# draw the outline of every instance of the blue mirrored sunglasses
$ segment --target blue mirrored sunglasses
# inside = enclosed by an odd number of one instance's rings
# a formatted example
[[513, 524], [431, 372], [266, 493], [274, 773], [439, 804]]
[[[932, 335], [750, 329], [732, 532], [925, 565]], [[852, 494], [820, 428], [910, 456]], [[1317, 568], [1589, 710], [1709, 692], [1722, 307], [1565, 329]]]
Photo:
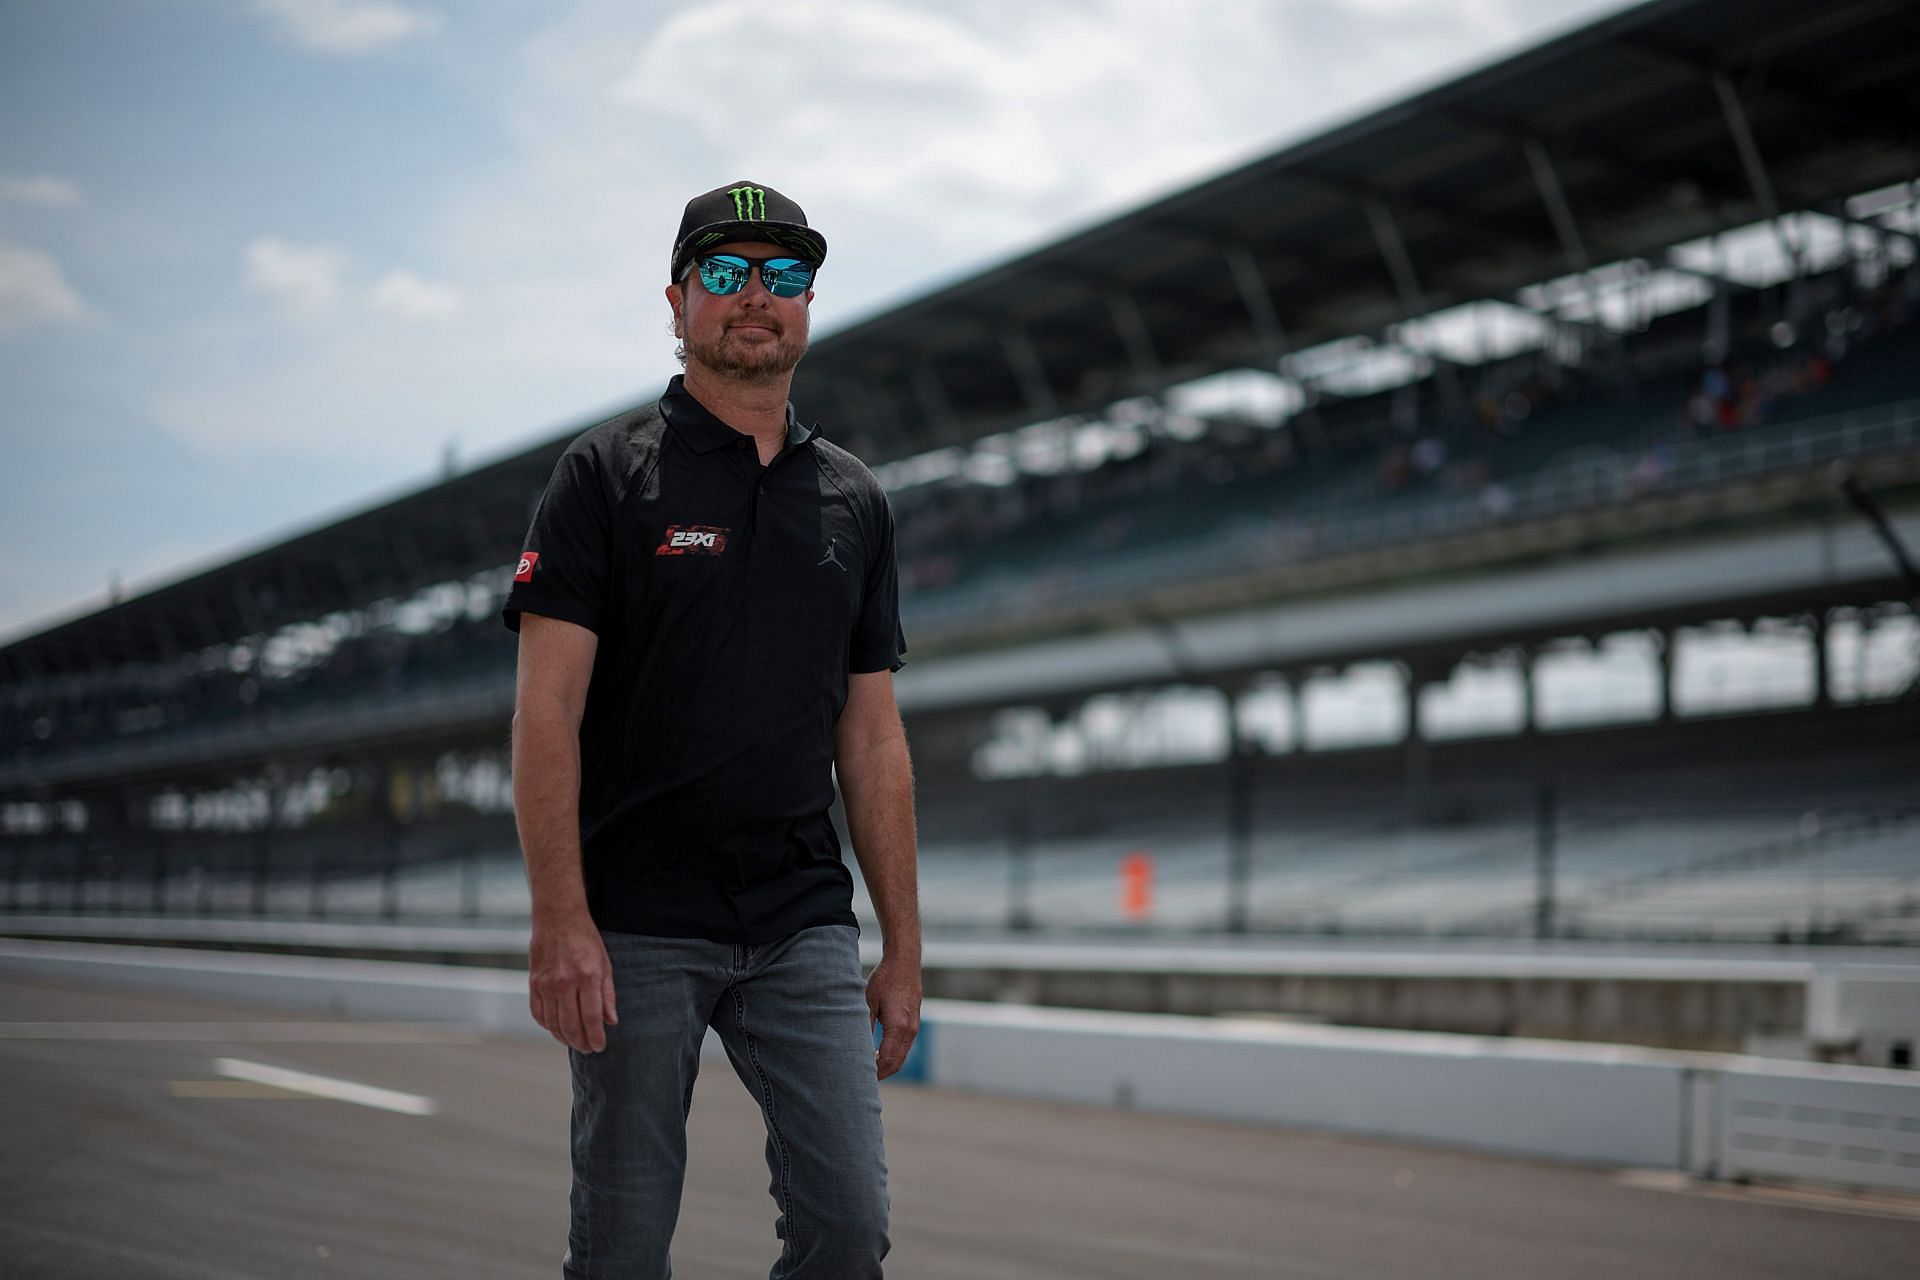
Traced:
[[727, 296], [738, 292], [745, 287], [753, 268], [759, 267], [762, 284], [773, 296], [784, 298], [797, 297], [809, 288], [814, 276], [815, 264], [794, 257], [749, 258], [729, 253], [703, 255], [696, 258], [695, 264], [706, 291], [716, 296]]

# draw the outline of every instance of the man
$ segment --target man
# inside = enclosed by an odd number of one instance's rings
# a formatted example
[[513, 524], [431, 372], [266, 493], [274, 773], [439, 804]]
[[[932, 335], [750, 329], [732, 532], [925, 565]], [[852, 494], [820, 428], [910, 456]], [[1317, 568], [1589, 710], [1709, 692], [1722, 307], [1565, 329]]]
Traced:
[[[685, 368], [660, 401], [589, 429], [566, 449], [536, 512], [503, 615], [520, 634], [513, 754], [516, 815], [532, 892], [530, 1003], [535, 1019], [571, 1051], [573, 1188], [566, 1277], [666, 1280], [685, 1167], [685, 1125], [703, 1037], [710, 1025], [763, 1113], [781, 1249], [774, 1280], [855, 1280], [882, 1275], [888, 1208], [877, 1083], [899, 1069], [919, 1027], [920, 956], [910, 764], [891, 684], [902, 654], [892, 516], [878, 482], [858, 460], [800, 423], [787, 401], [793, 370], [806, 349], [811, 285], [827, 246], [797, 205], [769, 187], [739, 182], [689, 201], [672, 252], [667, 297]], [[836, 772], [856, 856], [880, 920], [885, 956], [862, 984], [850, 879], [829, 814]]]

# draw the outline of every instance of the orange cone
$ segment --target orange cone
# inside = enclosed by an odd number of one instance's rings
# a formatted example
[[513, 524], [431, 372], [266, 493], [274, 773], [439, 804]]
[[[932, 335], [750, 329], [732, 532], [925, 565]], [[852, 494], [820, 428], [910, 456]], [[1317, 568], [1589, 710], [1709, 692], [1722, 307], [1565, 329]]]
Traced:
[[1127, 919], [1134, 922], [1144, 922], [1151, 916], [1153, 904], [1154, 859], [1150, 853], [1142, 850], [1128, 853], [1122, 858], [1120, 867], [1121, 885], [1121, 911]]

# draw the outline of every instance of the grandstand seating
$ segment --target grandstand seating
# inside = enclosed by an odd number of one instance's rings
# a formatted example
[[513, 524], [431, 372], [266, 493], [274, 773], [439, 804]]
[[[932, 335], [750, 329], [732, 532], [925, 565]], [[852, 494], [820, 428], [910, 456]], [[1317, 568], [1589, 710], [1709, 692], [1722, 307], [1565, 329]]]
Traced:
[[[1623, 730], [1638, 746], [1583, 755], [1584, 767], [1562, 774], [1551, 818], [1554, 937], [1703, 941], [1920, 943], [1920, 745], [1898, 735], [1904, 721], [1891, 708], [1880, 733], [1821, 737], [1785, 731], [1767, 746], [1738, 724], [1693, 725], [1682, 741], [1672, 730]], [[1472, 745], [1424, 799], [1394, 785], [1392, 751], [1274, 762], [1254, 794], [1248, 927], [1257, 934], [1526, 937], [1535, 934], [1540, 851], [1536, 792], [1507, 778], [1506, 746]], [[1004, 929], [1017, 918], [1040, 930], [1215, 931], [1226, 917], [1230, 877], [1223, 774], [1203, 766], [967, 787], [930, 785], [921, 798], [921, 899], [931, 929]], [[273, 836], [180, 831], [128, 850], [72, 838], [16, 843], [0, 861], [0, 906], [23, 911], [161, 912], [292, 917], [523, 920], [528, 901], [510, 817], [457, 811], [393, 827], [372, 840], [360, 825], [321, 822]], [[1136, 851], [1153, 855], [1155, 903], [1143, 920], [1122, 910], [1120, 861]], [[857, 879], [856, 911], [871, 923], [873, 909]]]
[[[1555, 866], [1555, 937], [1714, 941], [1824, 940], [1884, 944], [1920, 942], [1920, 818], [1896, 816], [1867, 825], [1844, 824], [1832, 838], [1807, 840], [1798, 818], [1706, 821], [1666, 818], [1561, 835]], [[1521, 822], [1492, 821], [1462, 828], [1288, 834], [1256, 841], [1250, 920], [1254, 933], [1407, 936], [1527, 936], [1533, 933], [1536, 881], [1532, 831]], [[526, 885], [517, 850], [498, 839], [491, 845], [398, 866], [391, 875], [342, 868], [313, 854], [293, 866], [283, 859], [259, 887], [243, 863], [175, 868], [157, 895], [149, 878], [114, 867], [74, 886], [66, 860], [52, 856], [15, 874], [11, 905], [31, 911], [127, 911], [291, 918], [525, 919]], [[1223, 918], [1228, 885], [1224, 836], [1131, 840], [1046, 841], [1033, 847], [1026, 919], [1043, 930], [1217, 930]], [[923, 915], [930, 929], [1004, 929], [1013, 912], [1012, 869], [1006, 845], [932, 840], [921, 849]], [[1119, 862], [1137, 850], [1155, 857], [1155, 905], [1146, 920], [1131, 920], [1121, 909]], [[855, 909], [871, 926], [875, 913], [861, 888]]]
[[[1636, 731], [1631, 754], [1597, 754], [1561, 777], [1551, 815], [1554, 934], [1700, 940], [1920, 942], [1920, 756], [1897, 716], [1887, 722], [1893, 737], [1835, 741], [1816, 731], [1789, 735], [1763, 750], [1737, 724], [1665, 744], [1655, 731]], [[1534, 933], [1540, 850], [1536, 792], [1509, 781], [1510, 755], [1468, 748], [1435, 793], [1419, 800], [1356, 761], [1343, 778], [1336, 761], [1296, 762], [1308, 772], [1261, 785], [1254, 808], [1249, 926], [1258, 933], [1525, 936]], [[1217, 930], [1226, 916], [1230, 858], [1221, 773], [1163, 770], [1052, 781], [1023, 797], [1019, 782], [964, 794], [929, 791], [922, 801], [922, 901], [929, 922], [952, 927], [1002, 927], [1015, 912], [1015, 832], [1026, 831], [1027, 914], [1035, 928]], [[1138, 850], [1153, 854], [1158, 899], [1147, 922], [1131, 922], [1121, 909], [1120, 859]]]
[[[1558, 771], [1552, 819], [1552, 934], [1567, 937], [1920, 944], [1920, 746], [1901, 707], [1888, 707], [1863, 731], [1859, 711], [1759, 733], [1732, 720], [1620, 729], [1608, 745], [1581, 746]], [[1532, 936], [1537, 924], [1540, 845], [1533, 782], [1513, 764], [1546, 744], [1489, 741], [1444, 747], [1431, 788], [1404, 788], [1398, 749], [1283, 757], [1262, 765], [1253, 793], [1248, 925], [1256, 933], [1374, 936]], [[990, 784], [931, 780], [920, 795], [922, 910], [931, 929], [1003, 928], [1019, 921], [1041, 930], [1218, 930], [1227, 915], [1230, 874], [1226, 772], [1207, 765]], [[344, 814], [271, 835], [178, 830], [126, 842], [68, 835], [9, 841], [0, 857], [0, 909], [39, 912], [135, 912], [337, 918], [524, 919], [528, 903], [511, 818], [450, 805], [439, 815], [372, 829]], [[1155, 859], [1155, 905], [1144, 919], [1129, 918], [1120, 901], [1120, 859], [1141, 851]], [[856, 910], [871, 921], [872, 909], [856, 876]]]
[[[1807, 835], [1803, 815], [1734, 819], [1654, 818], [1560, 831], [1554, 858], [1554, 936], [1705, 940], [1920, 941], [1920, 814], [1841, 822], [1826, 838]], [[1255, 843], [1250, 920], [1252, 931], [1298, 934], [1529, 936], [1535, 931], [1536, 853], [1532, 827], [1512, 818], [1441, 828], [1409, 825], [1364, 831], [1293, 831]], [[1224, 918], [1228, 879], [1225, 835], [1156, 837], [1144, 832], [1129, 841], [1049, 840], [1032, 850], [1027, 918], [1037, 928], [1119, 930], [1141, 923], [1168, 930], [1215, 930]], [[931, 841], [922, 850], [922, 897], [930, 927], [1003, 928], [1013, 912], [1012, 867], [1006, 846]], [[1138, 850], [1153, 854], [1157, 902], [1147, 922], [1131, 921], [1121, 909], [1120, 859]], [[863, 897], [856, 908], [871, 920], [872, 907]]]
[[[1670, 317], [1647, 338], [1630, 338], [1635, 373], [1629, 383], [1604, 362], [1586, 371], [1559, 370], [1534, 352], [1475, 371], [1481, 384], [1507, 393], [1482, 396], [1484, 414], [1472, 428], [1448, 418], [1433, 378], [1411, 389], [1420, 403], [1418, 435], [1395, 427], [1394, 392], [1320, 407], [1318, 431], [1328, 442], [1317, 452], [1254, 427], [1227, 441], [1155, 442], [1147, 455], [1083, 476], [1026, 479], [997, 506], [966, 486], [910, 491], [897, 497], [909, 608], [938, 625], [977, 614], [1011, 589], [1030, 600], [1046, 600], [1066, 581], [1122, 580], [1130, 587], [1179, 578], [1206, 564], [1233, 566], [1236, 547], [1246, 562], [1292, 559], [1356, 544], [1354, 525], [1379, 524], [1388, 540], [1425, 527], [1469, 527], [1508, 516], [1517, 495], [1551, 491], [1558, 507], [1617, 501], [1676, 483], [1674, 452], [1700, 458], [1752, 449], [1753, 437], [1790, 438], [1795, 423], [1912, 400], [1920, 390], [1911, 371], [1920, 365], [1920, 337], [1898, 280], [1884, 291], [1901, 305], [1880, 305], [1849, 341], [1781, 352], [1755, 320], [1744, 347], [1723, 364], [1731, 384], [1754, 383], [1743, 417], [1730, 426], [1692, 422], [1686, 411], [1702, 380], [1696, 315]], [[1406, 457], [1420, 439], [1437, 446], [1425, 472]]]
[[[1424, 474], [1403, 457], [1415, 438], [1395, 425], [1395, 395], [1414, 395], [1421, 423], [1449, 422], [1436, 378], [1401, 391], [1320, 406], [1318, 452], [1261, 429], [1232, 424], [1197, 442], [1156, 439], [1146, 454], [1080, 476], [1029, 478], [1007, 491], [973, 486], [911, 490], [896, 495], [902, 559], [903, 603], [910, 638], [1015, 609], [1042, 607], [1070, 590], [1097, 596], [1481, 525], [1511, 515], [1536, 515], [1721, 476], [1729, 464], [1786, 465], [1815, 463], [1815, 450], [1782, 448], [1769, 463], [1760, 446], [1803, 439], [1814, 421], [1913, 399], [1920, 344], [1905, 276], [1895, 276], [1857, 312], [1858, 324], [1827, 377], [1797, 375], [1826, 349], [1779, 351], [1769, 343], [1758, 302], [1736, 307], [1745, 344], [1726, 365], [1734, 382], [1747, 372], [1779, 393], [1764, 400], [1761, 420], [1731, 431], [1699, 428], [1685, 412], [1700, 379], [1697, 313], [1679, 313], [1626, 340], [1636, 377], [1626, 386], [1604, 359], [1585, 371], [1553, 368], [1539, 352], [1520, 355], [1474, 371], [1487, 400], [1476, 423], [1422, 428], [1448, 455]], [[416, 635], [383, 624], [350, 636], [317, 663], [275, 674], [254, 660], [246, 670], [204, 669], [199, 655], [167, 669], [117, 669], [65, 681], [54, 705], [29, 701], [23, 685], [0, 710], [0, 762], [29, 763], [126, 742], [161, 742], [243, 726], [285, 724], [359, 700], [508, 679], [515, 641], [491, 610], [457, 616]], [[1808, 284], [1821, 295], [1840, 295], [1840, 283], [1830, 276]]]

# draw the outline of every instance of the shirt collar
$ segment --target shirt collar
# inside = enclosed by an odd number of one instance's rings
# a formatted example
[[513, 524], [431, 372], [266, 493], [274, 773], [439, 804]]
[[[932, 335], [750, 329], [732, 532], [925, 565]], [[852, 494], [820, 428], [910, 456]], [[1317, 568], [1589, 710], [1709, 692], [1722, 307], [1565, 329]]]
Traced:
[[[661, 399], [662, 409], [670, 425], [696, 452], [704, 454], [750, 437], [721, 421], [684, 388], [684, 375], [674, 375]], [[804, 444], [815, 436], [815, 431], [800, 423], [792, 403], [787, 403], [787, 442], [790, 447]]]

